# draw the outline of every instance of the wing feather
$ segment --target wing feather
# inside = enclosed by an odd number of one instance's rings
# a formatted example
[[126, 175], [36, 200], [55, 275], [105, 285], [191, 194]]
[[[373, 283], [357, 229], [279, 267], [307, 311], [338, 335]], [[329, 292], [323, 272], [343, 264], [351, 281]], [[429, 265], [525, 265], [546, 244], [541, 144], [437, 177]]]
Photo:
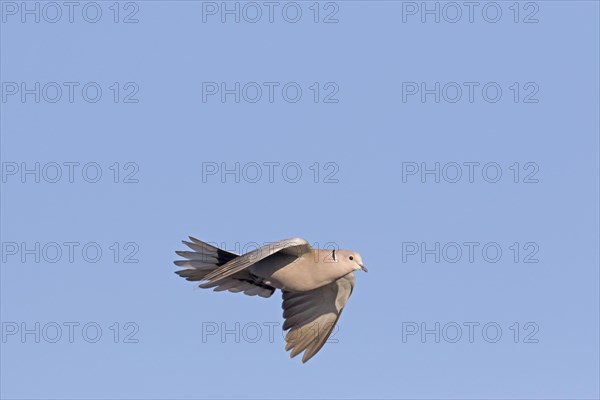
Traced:
[[283, 305], [285, 322], [282, 329], [289, 330], [286, 336], [286, 351], [292, 350], [290, 357], [294, 357], [304, 351], [302, 362], [305, 363], [321, 349], [331, 334], [352, 292], [355, 280], [353, 271], [330, 284], [308, 292], [283, 292]]
[[[178, 260], [174, 261], [175, 265], [186, 269], [175, 272], [188, 281], [206, 281], [206, 276], [231, 261], [239, 257], [237, 254], [224, 250], [199, 240], [193, 237], [189, 237], [190, 241], [183, 241], [183, 243], [194, 251], [175, 251], [178, 255], [185, 258], [184, 260]], [[251, 296], [258, 295], [262, 297], [270, 297], [276, 289], [253, 277], [248, 271], [242, 271], [242, 273], [229, 275], [223, 279], [205, 282], [200, 284], [199, 287], [204, 288], [214, 288], [213, 291], [220, 291], [241, 292]]]
[[226, 278], [241, 271], [262, 260], [278, 252], [300, 256], [312, 249], [306, 240], [299, 238], [292, 238], [271, 243], [233, 259], [205, 276], [205, 280], [212, 282]]

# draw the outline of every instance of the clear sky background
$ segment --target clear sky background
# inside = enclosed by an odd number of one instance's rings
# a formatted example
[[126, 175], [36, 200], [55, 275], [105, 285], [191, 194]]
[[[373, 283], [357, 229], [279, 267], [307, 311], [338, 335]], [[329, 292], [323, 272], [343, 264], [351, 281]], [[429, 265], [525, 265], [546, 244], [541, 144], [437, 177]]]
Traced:
[[[417, 2], [360, 1], [276, 3], [271, 24], [268, 6], [261, 4], [262, 17], [254, 23], [257, 7], [240, 4], [240, 24], [229, 14], [221, 24], [221, 3], [182, 1], [97, 2], [102, 14], [94, 24], [96, 6], [78, 2], [69, 23], [69, 8], [39, 5], [40, 22], [22, 10], [22, 2], [2, 2], [1, 47], [1, 185], [1, 398], [561, 398], [599, 398], [599, 271], [598, 244], [599, 60], [598, 1], [560, 1], [476, 3], [470, 23], [469, 8], [439, 3], [440, 23]], [[359, 251], [370, 273], [357, 273], [355, 290], [329, 343], [306, 365], [284, 353], [280, 293], [268, 299], [197, 289], [174, 274], [173, 260], [187, 234], [226, 246], [230, 251], [292, 236]], [[233, 94], [211, 94], [223, 81], [230, 90], [239, 82], [240, 103]], [[263, 96], [253, 103], [258, 85]], [[302, 97], [292, 103], [300, 86]], [[94, 103], [98, 86], [103, 95]]]

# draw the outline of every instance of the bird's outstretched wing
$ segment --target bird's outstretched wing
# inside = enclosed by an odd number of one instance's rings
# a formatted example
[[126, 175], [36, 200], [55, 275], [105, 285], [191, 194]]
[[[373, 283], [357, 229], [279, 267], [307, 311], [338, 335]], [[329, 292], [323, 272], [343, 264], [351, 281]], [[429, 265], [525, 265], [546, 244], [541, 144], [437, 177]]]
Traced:
[[271, 243], [233, 259], [205, 276], [204, 279], [210, 283], [221, 280], [239, 272], [264, 259], [276, 253], [286, 254], [292, 256], [299, 257], [313, 249], [306, 240], [299, 238], [292, 238]]
[[304, 363], [314, 356], [322, 347], [328, 339], [344, 308], [346, 303], [352, 292], [355, 282], [354, 273], [352, 272], [327, 285], [307, 292], [295, 292], [283, 291], [283, 305], [285, 322], [283, 326], [284, 331], [290, 329], [286, 336], [286, 351], [292, 350], [290, 357], [294, 357], [305, 350], [301, 361]]
[[[190, 237], [190, 241], [183, 241], [192, 251], [178, 251], [175, 253], [187, 259], [173, 262], [178, 266], [186, 268], [175, 273], [189, 281], [204, 281], [206, 276], [220, 267], [239, 256], [238, 255], [216, 247], [192, 237]], [[247, 295], [257, 295], [263, 297], [269, 297], [274, 293], [275, 288], [258, 280], [247, 271], [240, 272], [224, 279], [213, 282], [200, 283], [200, 288], [215, 288], [212, 290], [219, 291], [242, 292]]]

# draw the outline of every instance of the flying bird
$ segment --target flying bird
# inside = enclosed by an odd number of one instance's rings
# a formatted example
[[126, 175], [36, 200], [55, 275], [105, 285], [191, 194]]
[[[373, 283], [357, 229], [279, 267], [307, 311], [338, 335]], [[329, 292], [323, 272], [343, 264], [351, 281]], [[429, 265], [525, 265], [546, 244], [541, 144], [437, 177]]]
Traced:
[[286, 335], [286, 351], [291, 350], [290, 357], [294, 357], [303, 352], [302, 363], [308, 361], [323, 347], [338, 320], [353, 289], [355, 281], [354, 270], [368, 271], [363, 265], [361, 255], [351, 250], [322, 250], [312, 248], [306, 240], [299, 238], [286, 239], [268, 244], [242, 255], [236, 254], [216, 247], [189, 236], [190, 241], [182, 241], [193, 251], [176, 251], [176, 254], [186, 259], [174, 261], [177, 266], [186, 268], [175, 272], [189, 281], [200, 281], [200, 288], [212, 288], [216, 291], [242, 292], [247, 295], [269, 298], [278, 288], [282, 291], [283, 303], [284, 331], [288, 331]]

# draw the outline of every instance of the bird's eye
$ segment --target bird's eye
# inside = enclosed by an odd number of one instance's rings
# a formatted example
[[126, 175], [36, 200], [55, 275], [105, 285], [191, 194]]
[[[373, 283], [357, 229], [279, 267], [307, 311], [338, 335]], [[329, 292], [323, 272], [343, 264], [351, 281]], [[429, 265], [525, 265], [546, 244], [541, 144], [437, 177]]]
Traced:
[[352, 260], [355, 258], [352, 256], [350, 256], [349, 259]]

